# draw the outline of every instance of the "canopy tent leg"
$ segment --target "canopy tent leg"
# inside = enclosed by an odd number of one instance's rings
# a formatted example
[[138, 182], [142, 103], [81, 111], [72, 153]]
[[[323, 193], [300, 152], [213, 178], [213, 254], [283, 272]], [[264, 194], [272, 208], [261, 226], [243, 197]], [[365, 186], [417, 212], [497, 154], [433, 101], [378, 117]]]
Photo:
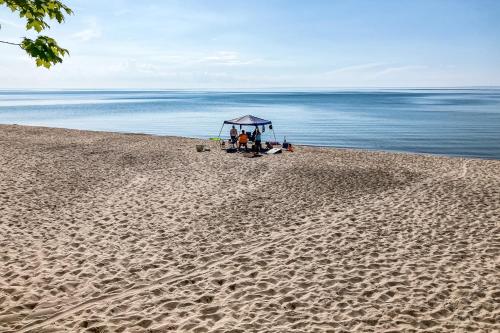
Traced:
[[221, 149], [223, 149], [223, 139], [221, 142], [220, 138], [221, 140], [221, 134], [224, 127], [225, 123], [223, 123], [218, 135], [218, 141]]
[[275, 136], [274, 126], [272, 130], [273, 131], [274, 141], [277, 142], [276, 135]]
[[223, 124], [219, 132], [218, 137], [220, 139], [223, 128], [225, 124], [223, 122]]

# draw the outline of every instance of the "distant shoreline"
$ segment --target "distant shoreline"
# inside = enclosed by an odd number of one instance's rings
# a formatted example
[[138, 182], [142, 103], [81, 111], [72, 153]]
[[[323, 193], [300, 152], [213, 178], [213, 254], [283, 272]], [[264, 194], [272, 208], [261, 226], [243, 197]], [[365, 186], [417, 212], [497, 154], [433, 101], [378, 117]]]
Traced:
[[31, 92], [62, 92], [66, 91], [71, 92], [93, 92], [108, 91], [125, 92], [129, 91], [138, 92], [198, 92], [220, 92], [224, 93], [233, 92], [305, 92], [330, 92], [341, 91], [394, 90], [479, 90], [488, 89], [499, 90], [500, 86], [456, 86], [444, 87], [440, 86], [430, 87], [413, 87], [410, 86], [406, 87], [318, 87], [314, 88], [308, 87], [279, 87], [257, 88], [182, 88], [105, 88], [107, 87], [99, 88], [0, 88], [0, 92], [20, 92], [24, 91]]

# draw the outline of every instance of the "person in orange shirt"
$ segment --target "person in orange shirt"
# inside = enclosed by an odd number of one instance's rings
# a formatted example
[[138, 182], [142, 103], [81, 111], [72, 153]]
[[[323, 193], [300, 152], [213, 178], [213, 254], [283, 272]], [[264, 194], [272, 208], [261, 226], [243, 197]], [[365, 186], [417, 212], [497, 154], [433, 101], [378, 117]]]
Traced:
[[241, 134], [239, 136], [238, 149], [242, 149], [241, 148], [243, 145], [247, 151], [248, 147], [248, 137], [244, 130], [242, 130]]

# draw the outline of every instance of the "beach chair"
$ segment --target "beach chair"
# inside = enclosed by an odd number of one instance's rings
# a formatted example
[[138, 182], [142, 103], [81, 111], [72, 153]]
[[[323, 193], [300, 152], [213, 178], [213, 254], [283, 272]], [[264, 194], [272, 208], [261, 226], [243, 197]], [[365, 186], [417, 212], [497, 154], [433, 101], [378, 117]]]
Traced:
[[213, 137], [208, 139], [211, 141], [218, 142], [221, 149], [224, 150], [226, 146], [226, 144], [224, 140], [225, 139], [223, 139], [219, 137]]

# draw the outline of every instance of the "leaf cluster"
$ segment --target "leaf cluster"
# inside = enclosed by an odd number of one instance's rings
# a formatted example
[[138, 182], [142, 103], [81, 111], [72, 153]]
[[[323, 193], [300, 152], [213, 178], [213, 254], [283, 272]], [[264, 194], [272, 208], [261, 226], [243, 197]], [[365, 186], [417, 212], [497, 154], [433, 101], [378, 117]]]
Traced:
[[39, 36], [36, 40], [32, 40], [28, 38], [24, 38], [20, 46], [32, 57], [36, 59], [36, 66], [43, 66], [48, 68], [57, 63], [62, 63], [62, 57], [67, 54], [69, 54], [68, 50], [65, 49], [58, 46], [56, 41], [52, 38], [45, 36]]
[[26, 29], [28, 30], [33, 29], [39, 32], [50, 27], [46, 21], [45, 22], [46, 17], [53, 20], [55, 19], [58, 23], [64, 22], [65, 17], [65, 13], [69, 15], [73, 13], [71, 9], [58, 0], [0, 0], [0, 5], [5, 5], [14, 12], [18, 12], [20, 17], [26, 19]]
[[[55, 20], [59, 23], [63, 23], [65, 19], [65, 15], [70, 15], [74, 12], [67, 6], [60, 1], [56, 0], [0, 0], [0, 5], [5, 5], [14, 12], [18, 13], [20, 17], [26, 19], [26, 30], [34, 29], [38, 33], [45, 29], [49, 29], [50, 27], [46, 20]], [[40, 36], [33, 40], [28, 38], [24, 38], [20, 45], [30, 56], [36, 59], [37, 66], [43, 66], [47, 68], [58, 63], [62, 63], [62, 57], [69, 54], [68, 50], [60, 47], [54, 39], [46, 36]]]

